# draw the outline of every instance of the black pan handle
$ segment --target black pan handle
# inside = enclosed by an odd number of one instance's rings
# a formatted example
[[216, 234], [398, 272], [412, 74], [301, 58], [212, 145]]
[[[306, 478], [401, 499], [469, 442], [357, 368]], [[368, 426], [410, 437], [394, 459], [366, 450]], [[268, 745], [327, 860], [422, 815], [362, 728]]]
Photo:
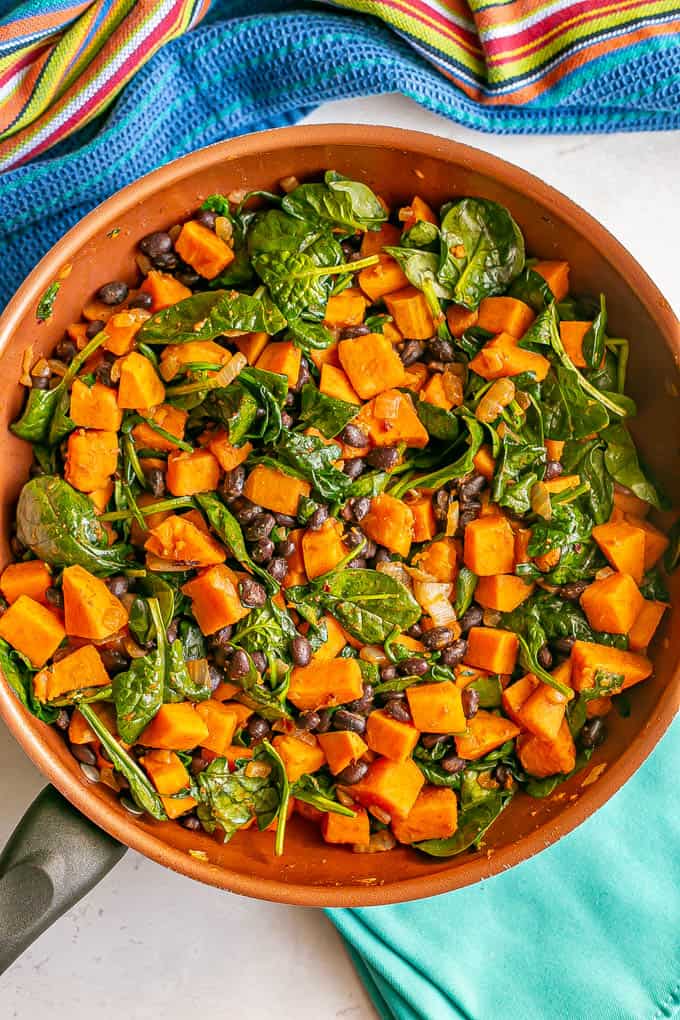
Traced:
[[126, 848], [94, 824], [69, 803], [55, 788], [49, 786], [38, 795], [16, 827], [0, 857], [0, 973], [4, 972], [38, 936], [97, 884], [122, 857]]

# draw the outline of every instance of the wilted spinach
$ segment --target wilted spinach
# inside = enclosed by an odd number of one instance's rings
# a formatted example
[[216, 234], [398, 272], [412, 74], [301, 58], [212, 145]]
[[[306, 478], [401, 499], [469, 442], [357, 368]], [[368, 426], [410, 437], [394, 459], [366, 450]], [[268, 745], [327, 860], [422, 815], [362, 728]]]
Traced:
[[284, 470], [310, 482], [314, 490], [323, 500], [340, 501], [346, 498], [352, 483], [347, 475], [332, 465], [341, 456], [341, 448], [335, 444], [325, 445], [323, 441], [316, 436], [295, 432], [283, 434], [274, 451], [275, 459]]
[[173, 344], [215, 339], [231, 331], [275, 333], [285, 328], [287, 322], [266, 293], [259, 297], [230, 290], [216, 290], [197, 293], [155, 313], [144, 322], [138, 334], [138, 341], [149, 344]]
[[55, 721], [59, 713], [59, 709], [42, 703], [35, 696], [33, 684], [33, 670], [29, 662], [22, 654], [11, 647], [5, 640], [0, 638], [0, 668], [5, 680], [23, 706], [35, 716], [45, 723], [51, 724]]
[[635, 445], [626, 427], [622, 424], [615, 424], [603, 431], [601, 437], [606, 444], [604, 462], [608, 472], [616, 482], [629, 489], [637, 496], [657, 509], [668, 509], [668, 503], [664, 495], [660, 492], [641, 467]]
[[427, 401], [420, 399], [416, 403], [416, 409], [419, 417], [430, 437], [444, 441], [451, 442], [456, 440], [460, 432], [459, 418], [452, 412]]
[[312, 223], [318, 222], [345, 228], [351, 233], [357, 230], [376, 229], [387, 219], [387, 214], [375, 195], [367, 185], [346, 179], [334, 171], [327, 171], [324, 177], [324, 183], [311, 183], [301, 184], [283, 198], [282, 205], [283, 210], [293, 216]]
[[[247, 824], [254, 815], [257, 820], [258, 828], [263, 829], [276, 817], [280, 803], [280, 796], [273, 772], [265, 775], [252, 775], [248, 768], [249, 762], [241, 762], [234, 771], [230, 771], [229, 762], [224, 758], [216, 758], [196, 777], [198, 800], [197, 814], [205, 830], [211, 834], [218, 827], [224, 832], [224, 842], [228, 842], [239, 828]], [[266, 759], [265, 749], [259, 749], [254, 755], [257, 761]]]
[[547, 281], [529, 265], [525, 265], [524, 269], [514, 280], [507, 291], [507, 295], [522, 301], [531, 307], [537, 315], [545, 309], [554, 299]]
[[478, 579], [477, 575], [472, 572], [468, 567], [462, 566], [459, 571], [456, 582], [456, 595], [454, 608], [457, 618], [460, 619], [471, 605]]
[[231, 556], [235, 559], [252, 574], [258, 577], [270, 593], [276, 593], [279, 589], [279, 585], [267, 571], [253, 561], [248, 553], [241, 526], [233, 515], [216, 493], [206, 493], [197, 493], [195, 498], [213, 530], [228, 549]]
[[327, 438], [332, 439], [341, 432], [348, 423], [356, 416], [358, 409], [356, 405], [324, 394], [315, 385], [306, 384], [302, 387], [301, 398], [300, 420], [305, 423], [307, 427], [313, 427], [317, 429]]
[[382, 644], [396, 627], [401, 631], [405, 631], [419, 620], [422, 611], [419, 605], [405, 586], [387, 574], [372, 570], [359, 568], [330, 574], [326, 577], [323, 589], [318, 596], [321, 603], [341, 624], [351, 635], [366, 644]]
[[607, 315], [605, 297], [601, 293], [599, 310], [582, 340], [582, 352], [588, 368], [595, 370], [599, 369], [605, 352], [605, 345], [607, 321]]
[[323, 774], [310, 775], [305, 773], [291, 785], [290, 793], [295, 798], [314, 807], [323, 812], [340, 814], [349, 817], [355, 817], [355, 812], [335, 799], [333, 783]]

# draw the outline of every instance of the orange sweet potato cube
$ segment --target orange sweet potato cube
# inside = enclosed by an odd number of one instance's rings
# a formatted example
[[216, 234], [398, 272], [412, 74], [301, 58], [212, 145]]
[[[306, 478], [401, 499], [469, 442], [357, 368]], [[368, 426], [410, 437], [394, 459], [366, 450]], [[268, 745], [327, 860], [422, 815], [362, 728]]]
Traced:
[[528, 673], [504, 689], [502, 695], [502, 705], [506, 715], [518, 725], [523, 725], [520, 715], [522, 707], [540, 683], [532, 673]]
[[645, 679], [651, 675], [653, 668], [652, 662], [645, 656], [633, 651], [625, 651], [609, 646], [591, 642], [576, 641], [572, 649], [571, 659], [572, 665], [572, 686], [577, 692], [594, 686], [597, 673], [602, 672], [624, 675], [623, 690]]
[[582, 347], [585, 336], [592, 325], [592, 322], [573, 321], [562, 321], [560, 324], [560, 335], [565, 351], [575, 366], [581, 368], [587, 367], [587, 363], [584, 356]]
[[[34, 678], [36, 696], [41, 700], [51, 701], [71, 692], [96, 687], [105, 686], [111, 682], [97, 649], [91, 645], [84, 645], [53, 664], [51, 668], [44, 670]], [[45, 676], [45, 686], [41, 689], [39, 677]]]
[[411, 758], [404, 761], [394, 761], [380, 756], [371, 764], [364, 778], [352, 786], [352, 796], [360, 803], [367, 807], [376, 806], [390, 815], [392, 819], [403, 819], [408, 816], [425, 782], [422, 772]]
[[229, 441], [228, 433], [224, 430], [204, 434], [207, 439], [207, 446], [209, 450], [217, 460], [221, 468], [226, 472], [231, 471], [240, 464], [247, 460], [253, 448], [251, 442], [246, 442], [241, 446], [233, 446]]
[[52, 576], [49, 568], [43, 560], [29, 560], [21, 562], [8, 564], [0, 577], [0, 591], [9, 604], [14, 603], [21, 594], [44, 604], [46, 600], [46, 591], [52, 584]]
[[263, 332], [251, 332], [240, 336], [234, 337], [232, 341], [236, 347], [246, 358], [250, 365], [254, 365], [266, 346], [269, 342], [270, 338], [268, 334]]
[[111, 475], [116, 471], [118, 460], [118, 437], [116, 432], [77, 429], [68, 436], [66, 463], [64, 475], [67, 482], [82, 492], [91, 492], [105, 487]]
[[359, 734], [346, 730], [339, 730], [318, 735], [318, 740], [325, 755], [328, 766], [332, 774], [336, 775], [349, 765], [360, 759], [368, 751], [368, 746]]
[[322, 835], [326, 843], [335, 844], [351, 844], [364, 845], [368, 844], [370, 837], [370, 826], [367, 812], [362, 808], [356, 808], [354, 819], [334, 812], [324, 812], [320, 822]]
[[350, 382], [345, 370], [327, 363], [321, 365], [319, 387], [320, 392], [330, 397], [357, 405], [362, 402]]
[[207, 726], [190, 701], [163, 704], [154, 718], [141, 734], [138, 741], [141, 745], [155, 748], [173, 750], [188, 750], [203, 744], [209, 733]]
[[136, 336], [144, 321], [150, 317], [150, 313], [143, 309], [134, 308], [114, 313], [107, 321], [105, 327], [106, 339], [103, 344], [103, 348], [118, 356], [126, 355], [133, 348]]
[[312, 654], [313, 661], [329, 661], [336, 658], [342, 650], [347, 645], [347, 636], [345, 631], [333, 616], [327, 613], [322, 619], [326, 626], [327, 638]]
[[392, 317], [397, 328], [405, 339], [423, 340], [432, 337], [435, 332], [435, 324], [424, 294], [415, 287], [408, 285], [396, 292], [385, 295], [385, 303], [389, 313]]
[[485, 297], [480, 303], [478, 311], [478, 319], [476, 325], [480, 328], [494, 334], [505, 332], [518, 339], [522, 337], [534, 320], [535, 316], [532, 308], [520, 300], [510, 297]]
[[163, 403], [165, 396], [165, 388], [154, 367], [150, 361], [142, 355], [134, 351], [120, 360], [120, 374], [118, 394], [118, 404], [120, 408], [139, 410], [149, 409]]
[[162, 559], [190, 567], [198, 567], [221, 563], [226, 559], [226, 553], [223, 547], [208, 534], [184, 515], [175, 515], [171, 514], [150, 528], [149, 536], [144, 544], [146, 550]]
[[369, 748], [376, 753], [397, 761], [403, 761], [411, 755], [418, 741], [420, 733], [413, 725], [394, 719], [383, 710], [375, 710], [369, 715], [366, 730], [366, 739]]
[[425, 448], [429, 441], [429, 435], [419, 418], [413, 404], [411, 396], [394, 389], [388, 389], [362, 407], [356, 419], [356, 424], [367, 432], [375, 447], [392, 446], [402, 442], [409, 447]]
[[211, 492], [216, 490], [220, 475], [220, 466], [217, 459], [209, 449], [198, 449], [191, 452], [177, 451], [169, 454], [166, 480], [169, 492], [176, 496], [189, 496], [202, 492]]
[[140, 762], [151, 778], [158, 793], [169, 797], [190, 786], [191, 779], [185, 765], [174, 751], [164, 750], [152, 750], [140, 758]]
[[348, 658], [337, 658], [330, 661], [317, 660], [304, 667], [296, 667], [292, 670], [287, 698], [301, 711], [313, 710], [342, 704], [360, 698], [363, 692], [363, 683], [361, 671], [357, 660]]
[[[151, 410], [147, 418], [179, 440], [183, 439], [188, 412], [170, 405], [164, 404]], [[133, 428], [132, 434], [138, 448], [145, 449], [170, 452], [176, 449], [176, 444], [163, 436], [148, 424], [140, 423]]]
[[421, 732], [448, 734], [464, 732], [466, 726], [466, 718], [463, 710], [461, 690], [452, 682], [447, 680], [439, 683], [420, 684], [407, 688], [406, 694], [414, 725]]
[[432, 375], [420, 391], [421, 399], [429, 403], [448, 411], [453, 407], [455, 402], [447, 392], [444, 381], [444, 377], [442, 373], [437, 373]]
[[403, 363], [389, 339], [382, 334], [372, 333], [353, 339], [341, 340], [338, 346], [338, 353], [340, 362], [349, 379], [352, 386], [361, 399], [367, 400], [384, 391], [403, 384], [405, 373]]
[[208, 730], [208, 736], [203, 739], [202, 746], [218, 754], [223, 754], [227, 747], [231, 744], [238, 725], [238, 714], [231, 706], [227, 706], [216, 700], [210, 699], [196, 704], [196, 711], [205, 724]]
[[625, 522], [613, 522], [597, 525], [592, 530], [592, 536], [612, 567], [616, 570], [630, 575], [637, 584], [641, 583], [644, 572], [645, 548], [645, 532], [640, 528]]
[[[232, 353], [220, 344], [211, 340], [205, 340], [174, 344], [168, 344], [161, 353], [159, 371], [162, 378], [165, 382], [171, 382], [179, 372], [187, 370], [187, 366], [198, 364], [205, 364], [220, 366], [227, 364], [232, 358]], [[216, 367], [207, 370], [210, 375], [214, 375], [220, 368]]]
[[521, 578], [513, 574], [496, 574], [496, 575], [480, 577], [477, 583], [474, 596], [476, 601], [483, 607], [502, 612], [511, 612], [531, 595], [535, 587], [533, 583], [528, 584]]
[[620, 573], [615, 573], [591, 583], [581, 596], [580, 602], [591, 626], [595, 630], [621, 634], [628, 634], [643, 606], [644, 599], [631, 575]]
[[568, 773], [574, 769], [576, 761], [576, 754], [574, 742], [566, 719], [564, 719], [556, 738], [552, 741], [543, 740], [532, 733], [522, 733], [517, 737], [516, 748], [519, 759], [526, 772], [535, 777], [542, 778], [559, 773]]
[[406, 504], [413, 514], [413, 541], [419, 543], [431, 540], [437, 532], [437, 527], [431, 495], [425, 494], [413, 499], [407, 499]]
[[314, 530], [307, 528], [302, 535], [301, 548], [305, 571], [310, 580], [318, 577], [333, 569], [347, 554], [348, 550], [342, 540], [342, 529], [338, 521], [332, 518], [328, 518], [320, 529]]
[[155, 312], [175, 304], [182, 300], [192, 296], [192, 291], [172, 276], [155, 270], [151, 270], [141, 286], [140, 291], [151, 294], [152, 300], [151, 312]]
[[289, 341], [278, 341], [267, 344], [258, 359], [256, 364], [259, 369], [287, 376], [288, 388], [296, 387], [300, 371], [302, 350]]
[[212, 230], [195, 220], [190, 220], [183, 225], [175, 244], [175, 249], [182, 259], [198, 273], [206, 279], [213, 279], [221, 273], [235, 258], [234, 251]]
[[533, 270], [544, 278], [557, 302], [563, 301], [569, 293], [569, 263], [565, 261], [549, 260], [540, 260], [533, 265]]
[[56, 614], [27, 595], [21, 594], [0, 618], [0, 636], [18, 651], [25, 655], [35, 668], [41, 668], [55, 651], [65, 637], [65, 630]]
[[307, 482], [293, 477], [263, 464], [259, 464], [251, 471], [246, 480], [244, 488], [244, 495], [253, 502], [267, 509], [293, 516], [297, 515], [299, 501], [301, 497], [308, 497], [311, 491], [311, 485]]
[[451, 538], [443, 538], [429, 544], [414, 557], [414, 565], [433, 576], [437, 580], [443, 582], [451, 582], [455, 580], [458, 571], [457, 564], [457, 551], [455, 541]]
[[77, 378], [72, 385], [69, 415], [76, 425], [86, 428], [115, 432], [119, 429], [122, 422], [122, 412], [118, 407], [116, 390], [96, 382], [90, 387]]
[[366, 230], [362, 236], [362, 241], [360, 251], [362, 258], [375, 254], [381, 254], [384, 247], [391, 246], [399, 246], [401, 235], [399, 228], [388, 222], [384, 222], [378, 231]]
[[414, 536], [415, 517], [412, 508], [403, 501], [384, 492], [372, 499], [369, 511], [362, 521], [362, 529], [369, 538], [404, 557], [408, 556]]
[[408, 280], [395, 259], [391, 256], [385, 253], [379, 255], [379, 262], [361, 270], [358, 277], [360, 287], [373, 303], [387, 295], [408, 285]]
[[429, 839], [445, 839], [454, 834], [457, 828], [457, 799], [453, 790], [432, 786], [424, 786], [408, 816], [403, 820], [395, 818], [392, 823], [392, 830], [399, 843], [409, 844]]
[[483, 757], [491, 751], [517, 736], [519, 728], [514, 722], [485, 710], [481, 709], [467, 722], [467, 732], [455, 737], [456, 748], [458, 756], [466, 760], [476, 760]]
[[629, 633], [629, 649], [634, 652], [644, 651], [652, 640], [655, 633], [667, 608], [667, 604], [659, 601], [645, 601], [642, 608]]
[[68, 636], [75, 636], [97, 641], [110, 637], [127, 626], [128, 620], [128, 611], [117, 597], [113, 595], [103, 580], [95, 576], [79, 565], [73, 565], [64, 569], [62, 576], [62, 587], [64, 606], [65, 629]]
[[517, 635], [510, 631], [491, 627], [472, 627], [468, 634], [468, 643], [464, 661], [468, 664], [486, 670], [491, 673], [506, 674], [511, 674], [515, 666], [519, 645]]
[[466, 566], [480, 577], [512, 573], [514, 568], [514, 549], [515, 543], [514, 534], [506, 517], [499, 515], [480, 516], [465, 527], [464, 540], [464, 561]]
[[337, 294], [330, 297], [327, 303], [324, 319], [325, 324], [332, 327], [344, 327], [363, 324], [366, 308], [369, 302], [359, 289], [354, 287], [350, 287]]
[[556, 739], [564, 719], [569, 699], [559, 691], [544, 683], [539, 683], [519, 709], [518, 713], [521, 725], [540, 738], [549, 741]]
[[232, 625], [248, 615], [249, 610], [241, 604], [237, 588], [238, 579], [232, 570], [222, 563], [203, 570], [192, 580], [182, 586], [182, 592], [192, 599], [192, 612], [204, 635], [212, 634], [226, 626]]
[[644, 571], [650, 570], [664, 554], [669, 544], [669, 539], [665, 534], [642, 517], [626, 514], [625, 518], [628, 523], [641, 530], [644, 535], [644, 560], [643, 565]]
[[469, 309], [462, 305], [450, 304], [447, 309], [446, 314], [448, 326], [451, 333], [454, 337], [460, 337], [469, 329], [476, 325], [478, 320], [478, 311]]
[[325, 764], [325, 755], [317, 740], [313, 737], [313, 742], [308, 742], [292, 735], [279, 735], [273, 739], [272, 743], [283, 761], [287, 777], [290, 782], [294, 782], [305, 774], [313, 774]]
[[488, 342], [469, 363], [469, 369], [488, 380], [514, 376], [529, 372], [534, 374], [538, 382], [544, 381], [550, 368], [550, 362], [542, 355], [519, 347], [517, 339], [504, 331]]

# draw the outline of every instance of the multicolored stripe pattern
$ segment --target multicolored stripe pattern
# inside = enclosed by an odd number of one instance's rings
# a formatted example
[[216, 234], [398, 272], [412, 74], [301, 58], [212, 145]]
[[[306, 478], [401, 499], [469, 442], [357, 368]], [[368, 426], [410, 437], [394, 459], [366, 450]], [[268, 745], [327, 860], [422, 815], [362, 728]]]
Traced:
[[[471, 104], [486, 123], [483, 111], [497, 111], [498, 130], [521, 130], [519, 111], [569, 109], [583, 112], [583, 130], [603, 129], [589, 120], [593, 81], [600, 78], [608, 84], [625, 72], [621, 89], [596, 99], [599, 107], [649, 108], [658, 94], [658, 109], [667, 108], [666, 98], [678, 88], [677, 60], [658, 59], [680, 43], [680, 0], [381, 0], [326, 0], [336, 6], [380, 20], [409, 44], [412, 56], [443, 73], [442, 85], [450, 90], [449, 105]], [[69, 0], [27, 0], [0, 23], [0, 172], [25, 164], [90, 122], [110, 104], [132, 76], [166, 43], [193, 28], [210, 9], [211, 21], [247, 14], [242, 23], [258, 18], [262, 0]], [[271, 27], [285, 17], [290, 0], [264, 0]], [[373, 26], [376, 40], [382, 35], [375, 20], [350, 18], [346, 32], [347, 46], [360, 29], [360, 21]], [[393, 35], [391, 49], [406, 69], [410, 62], [402, 45]], [[275, 77], [279, 72], [275, 56], [266, 73]], [[225, 34], [239, 21], [219, 21]], [[308, 12], [309, 31], [317, 18]], [[333, 52], [324, 63], [333, 69]], [[319, 67], [319, 81], [329, 72]]]
[[211, 0], [98, 0], [75, 3], [64, 0], [29, 0], [0, 23], [0, 169], [6, 169], [32, 159], [89, 122], [106, 108], [140, 67], [164, 44], [195, 26], [207, 11]]

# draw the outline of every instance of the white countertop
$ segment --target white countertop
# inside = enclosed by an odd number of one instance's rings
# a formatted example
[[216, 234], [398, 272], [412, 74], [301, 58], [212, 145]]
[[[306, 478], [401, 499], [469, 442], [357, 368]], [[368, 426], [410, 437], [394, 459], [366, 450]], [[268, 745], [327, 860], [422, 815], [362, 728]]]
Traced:
[[[0, 981], [0, 1018], [34, 1020], [42, 1014], [52, 1020], [105, 1020], [114, 1014], [136, 1020], [179, 1020], [198, 1013], [216, 1020], [232, 1015], [242, 1020], [273, 1014], [284, 1020], [375, 1020], [376, 1014], [357, 979], [332, 926], [319, 911], [255, 902], [203, 887], [163, 869], [130, 851], [107, 878], [35, 943]], [[399, 96], [328, 103], [307, 119], [308, 123], [343, 122], [388, 124], [428, 131], [485, 149], [533, 172], [577, 201], [611, 230], [643, 265], [675, 308], [680, 308], [680, 203], [677, 196], [680, 134], [655, 134], [550, 137], [492, 136], [463, 129]], [[0, 817], [0, 845], [45, 781], [0, 725], [0, 769], [4, 808]]]

